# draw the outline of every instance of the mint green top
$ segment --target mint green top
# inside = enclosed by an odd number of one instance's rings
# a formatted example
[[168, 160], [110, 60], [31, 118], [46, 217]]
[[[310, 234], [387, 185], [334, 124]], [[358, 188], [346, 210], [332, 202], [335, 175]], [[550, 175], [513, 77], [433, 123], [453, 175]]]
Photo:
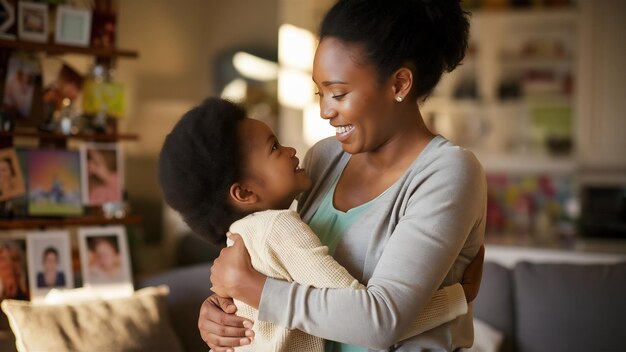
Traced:
[[[308, 224], [318, 236], [323, 244], [329, 248], [329, 254], [333, 255], [343, 233], [356, 221], [360, 218], [363, 214], [380, 196], [368, 202], [344, 212], [335, 208], [332, 201], [339, 176], [334, 181], [331, 188], [324, 197], [319, 207]], [[326, 341], [325, 352], [366, 352], [366, 349], [358, 346], [350, 345], [332, 341]]]

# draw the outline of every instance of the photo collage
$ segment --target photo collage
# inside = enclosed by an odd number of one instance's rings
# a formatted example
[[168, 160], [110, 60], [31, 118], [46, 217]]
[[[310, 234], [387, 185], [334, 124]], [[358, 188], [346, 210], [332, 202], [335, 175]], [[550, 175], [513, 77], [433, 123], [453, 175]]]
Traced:
[[0, 149], [0, 203], [11, 203], [0, 208], [0, 218], [10, 219], [24, 217], [67, 217], [84, 215], [86, 207], [98, 207], [113, 204], [121, 204], [123, 200], [124, 177], [122, 149], [119, 143], [82, 142], [78, 150], [64, 149], [46, 149], [10, 148]]
[[80, 287], [103, 291], [124, 287], [132, 287], [132, 272], [125, 227], [119, 225], [102, 227], [78, 227], [77, 244], [71, 241], [72, 237], [69, 230], [32, 231], [4, 236], [0, 240], [0, 300], [9, 299], [41, 301], [51, 292], [61, 292]]

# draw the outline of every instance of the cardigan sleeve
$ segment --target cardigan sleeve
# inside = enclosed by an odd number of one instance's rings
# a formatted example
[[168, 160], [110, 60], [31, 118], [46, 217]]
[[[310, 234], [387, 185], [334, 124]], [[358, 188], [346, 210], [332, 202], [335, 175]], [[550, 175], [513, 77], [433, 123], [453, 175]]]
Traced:
[[[478, 226], [485, 208], [486, 185], [481, 165], [473, 157], [445, 160], [438, 174], [432, 175], [411, 190], [406, 208], [385, 244], [381, 246], [382, 252], [365, 290], [355, 290], [316, 288], [268, 279], [263, 290], [258, 319], [272, 322], [290, 329], [299, 329], [313, 335], [331, 340], [358, 345], [374, 349], [385, 349], [407, 335], [406, 330], [414, 318], [427, 307], [429, 301], [457, 260], [470, 232]], [[471, 258], [463, 258], [462, 262], [466, 265]]]
[[[265, 244], [267, 260], [277, 266], [276, 270], [286, 269], [290, 277], [299, 284], [322, 288], [338, 288], [367, 289], [360, 283], [328, 253], [328, 248], [322, 245], [319, 239], [309, 226], [302, 221], [297, 213], [292, 211], [285, 211], [278, 214], [268, 232]], [[456, 284], [436, 291], [432, 298], [423, 311], [413, 319], [400, 339], [416, 335], [452, 320], [458, 316], [466, 313], [468, 308], [463, 289], [460, 284]]]

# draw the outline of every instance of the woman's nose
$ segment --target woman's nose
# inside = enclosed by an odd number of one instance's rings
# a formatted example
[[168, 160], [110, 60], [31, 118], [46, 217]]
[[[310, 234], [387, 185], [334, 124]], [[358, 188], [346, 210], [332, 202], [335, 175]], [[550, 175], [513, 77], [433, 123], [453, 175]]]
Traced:
[[330, 105], [332, 104], [325, 103], [322, 101], [320, 101], [320, 116], [325, 119], [329, 119], [333, 118], [337, 116], [337, 111]]

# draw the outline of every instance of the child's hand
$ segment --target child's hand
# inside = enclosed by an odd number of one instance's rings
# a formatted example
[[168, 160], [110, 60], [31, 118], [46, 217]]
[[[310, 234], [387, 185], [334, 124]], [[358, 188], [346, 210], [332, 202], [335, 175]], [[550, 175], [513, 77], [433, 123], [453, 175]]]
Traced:
[[237, 234], [229, 234], [229, 240], [233, 241], [233, 245], [221, 250], [219, 257], [215, 260], [211, 269], [211, 276], [212, 290], [221, 296], [226, 297], [231, 297], [240, 300], [253, 307], [258, 308], [262, 292], [266, 277], [255, 270], [252, 266], [249, 254], [241, 237]]

